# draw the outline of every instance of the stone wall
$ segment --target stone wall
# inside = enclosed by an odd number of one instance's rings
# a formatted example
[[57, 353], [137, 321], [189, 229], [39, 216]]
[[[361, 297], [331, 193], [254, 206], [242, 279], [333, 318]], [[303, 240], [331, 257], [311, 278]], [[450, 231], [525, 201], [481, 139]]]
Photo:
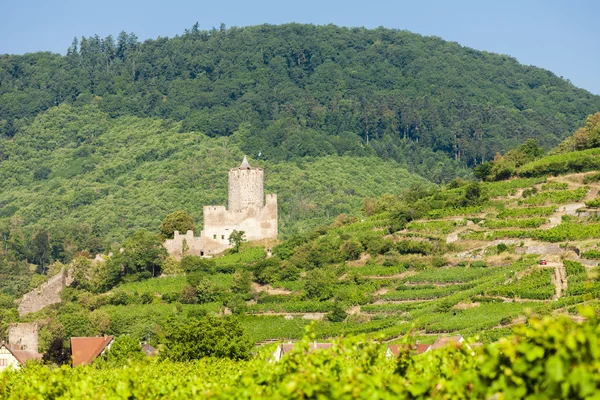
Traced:
[[209, 257], [221, 253], [230, 247], [229, 238], [234, 230], [245, 232], [245, 239], [250, 241], [274, 238], [278, 237], [278, 214], [277, 195], [269, 194], [266, 199], [266, 205], [261, 208], [252, 206], [237, 212], [226, 209], [222, 206], [204, 206], [204, 219], [205, 225], [199, 236], [195, 237], [193, 231], [188, 231], [184, 235], [175, 230], [173, 239], [168, 239], [163, 243], [169, 254], [176, 257], [182, 257], [184, 248], [188, 248], [185, 254]]
[[564, 249], [561, 249], [558, 244], [536, 244], [530, 246], [520, 247], [516, 249], [516, 254], [529, 254], [550, 255], [559, 255], [563, 253]]
[[251, 206], [262, 208], [264, 204], [264, 173], [262, 169], [258, 168], [243, 169], [241, 167], [229, 170], [228, 191], [228, 206], [229, 210], [235, 212], [246, 209]]
[[52, 277], [46, 282], [41, 285], [37, 288], [25, 294], [19, 303], [18, 309], [20, 316], [21, 316], [38, 311], [49, 305], [57, 303], [61, 301], [60, 294], [64, 287], [70, 285], [72, 281], [65, 269], [62, 269], [58, 274]]
[[22, 350], [38, 353], [38, 327], [37, 323], [20, 323], [18, 324], [10, 324], [8, 331], [8, 343], [12, 345], [16, 345], [20, 346]]

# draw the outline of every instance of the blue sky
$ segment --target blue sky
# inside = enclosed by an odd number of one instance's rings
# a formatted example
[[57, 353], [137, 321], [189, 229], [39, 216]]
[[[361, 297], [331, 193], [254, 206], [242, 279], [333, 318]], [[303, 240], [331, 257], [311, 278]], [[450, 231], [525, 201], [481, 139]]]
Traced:
[[210, 1], [176, 0], [165, 1], [149, 0], [105, 0], [101, 1], [71, 0], [46, 1], [38, 0], [0, 1], [0, 53], [20, 54], [40, 50], [64, 53], [74, 37], [114, 34], [115, 38], [120, 31], [133, 32], [141, 39], [178, 35], [198, 21], [202, 29], [220, 26], [221, 21], [228, 26], [245, 26], [265, 23], [276, 24], [291, 22], [353, 26], [397, 28], [425, 35], [433, 35], [477, 49], [513, 56], [524, 64], [545, 68], [596, 94], [600, 94], [600, 0], [547, 1], [535, 0], [413, 0], [409, 1], [353, 0], [305, 0], [301, 1], [269, 0], [214, 0]]

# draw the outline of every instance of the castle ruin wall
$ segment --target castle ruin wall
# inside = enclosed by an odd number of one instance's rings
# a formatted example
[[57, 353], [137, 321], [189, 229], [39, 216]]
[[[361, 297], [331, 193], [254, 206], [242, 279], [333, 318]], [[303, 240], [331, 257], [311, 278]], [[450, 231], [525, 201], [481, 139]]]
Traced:
[[49, 305], [58, 303], [61, 301], [60, 294], [64, 288], [71, 284], [71, 279], [68, 275], [67, 271], [63, 268], [58, 274], [52, 277], [46, 282], [40, 285], [40, 286], [25, 294], [19, 303], [18, 308], [19, 315], [22, 316], [38, 311]]
[[20, 346], [21, 350], [23, 350], [38, 353], [38, 325], [35, 323], [25, 323], [11, 324], [8, 329], [8, 344]]

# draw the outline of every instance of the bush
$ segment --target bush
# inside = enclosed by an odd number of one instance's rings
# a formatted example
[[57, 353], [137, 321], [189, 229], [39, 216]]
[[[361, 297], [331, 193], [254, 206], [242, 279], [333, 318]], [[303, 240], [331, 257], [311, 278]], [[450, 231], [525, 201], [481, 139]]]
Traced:
[[345, 310], [344, 305], [339, 302], [335, 302], [333, 310], [327, 314], [327, 319], [332, 322], [342, 322], [346, 319], [348, 315]]
[[206, 357], [229, 358], [239, 360], [249, 359], [254, 345], [243, 330], [241, 325], [236, 318], [219, 318], [210, 316], [195, 320], [189, 320], [184, 323], [171, 321], [165, 329], [165, 334], [162, 341], [165, 346], [164, 351], [160, 353], [162, 358], [174, 361], [182, 362], [200, 359]]
[[98, 360], [101, 362], [105, 362], [109, 364], [119, 366], [134, 361], [143, 359], [145, 355], [141, 348], [139, 341], [131, 336], [127, 335], [116, 337], [112, 343], [111, 342], [110, 348], [105, 357]]
[[344, 260], [355, 260], [359, 259], [363, 250], [363, 247], [360, 242], [354, 239], [345, 241], [341, 246], [339, 250]]
[[212, 259], [205, 259], [198, 256], [188, 255], [183, 257], [180, 263], [182, 270], [189, 274], [190, 273], [201, 271], [202, 272], [210, 273], [214, 272], [215, 266], [215, 261]]
[[182, 289], [181, 298], [181, 302], [184, 304], [193, 304], [197, 303], [197, 291], [196, 287], [188, 284]]
[[484, 261], [475, 261], [470, 264], [471, 269], [472, 268], [483, 268], [487, 267], [487, 263]]
[[327, 300], [333, 296], [333, 286], [335, 282], [335, 278], [331, 274], [326, 271], [318, 269], [310, 271], [306, 274], [304, 284], [305, 296], [310, 299]]

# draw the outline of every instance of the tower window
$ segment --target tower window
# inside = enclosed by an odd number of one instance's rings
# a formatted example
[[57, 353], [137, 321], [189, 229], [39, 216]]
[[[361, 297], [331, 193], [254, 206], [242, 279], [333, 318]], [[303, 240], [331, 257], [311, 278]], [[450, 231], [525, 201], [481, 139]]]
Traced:
[[224, 240], [225, 236], [223, 235], [221, 235], [221, 239]]
[[213, 239], [216, 239], [217, 235], [215, 233], [213, 236]]

